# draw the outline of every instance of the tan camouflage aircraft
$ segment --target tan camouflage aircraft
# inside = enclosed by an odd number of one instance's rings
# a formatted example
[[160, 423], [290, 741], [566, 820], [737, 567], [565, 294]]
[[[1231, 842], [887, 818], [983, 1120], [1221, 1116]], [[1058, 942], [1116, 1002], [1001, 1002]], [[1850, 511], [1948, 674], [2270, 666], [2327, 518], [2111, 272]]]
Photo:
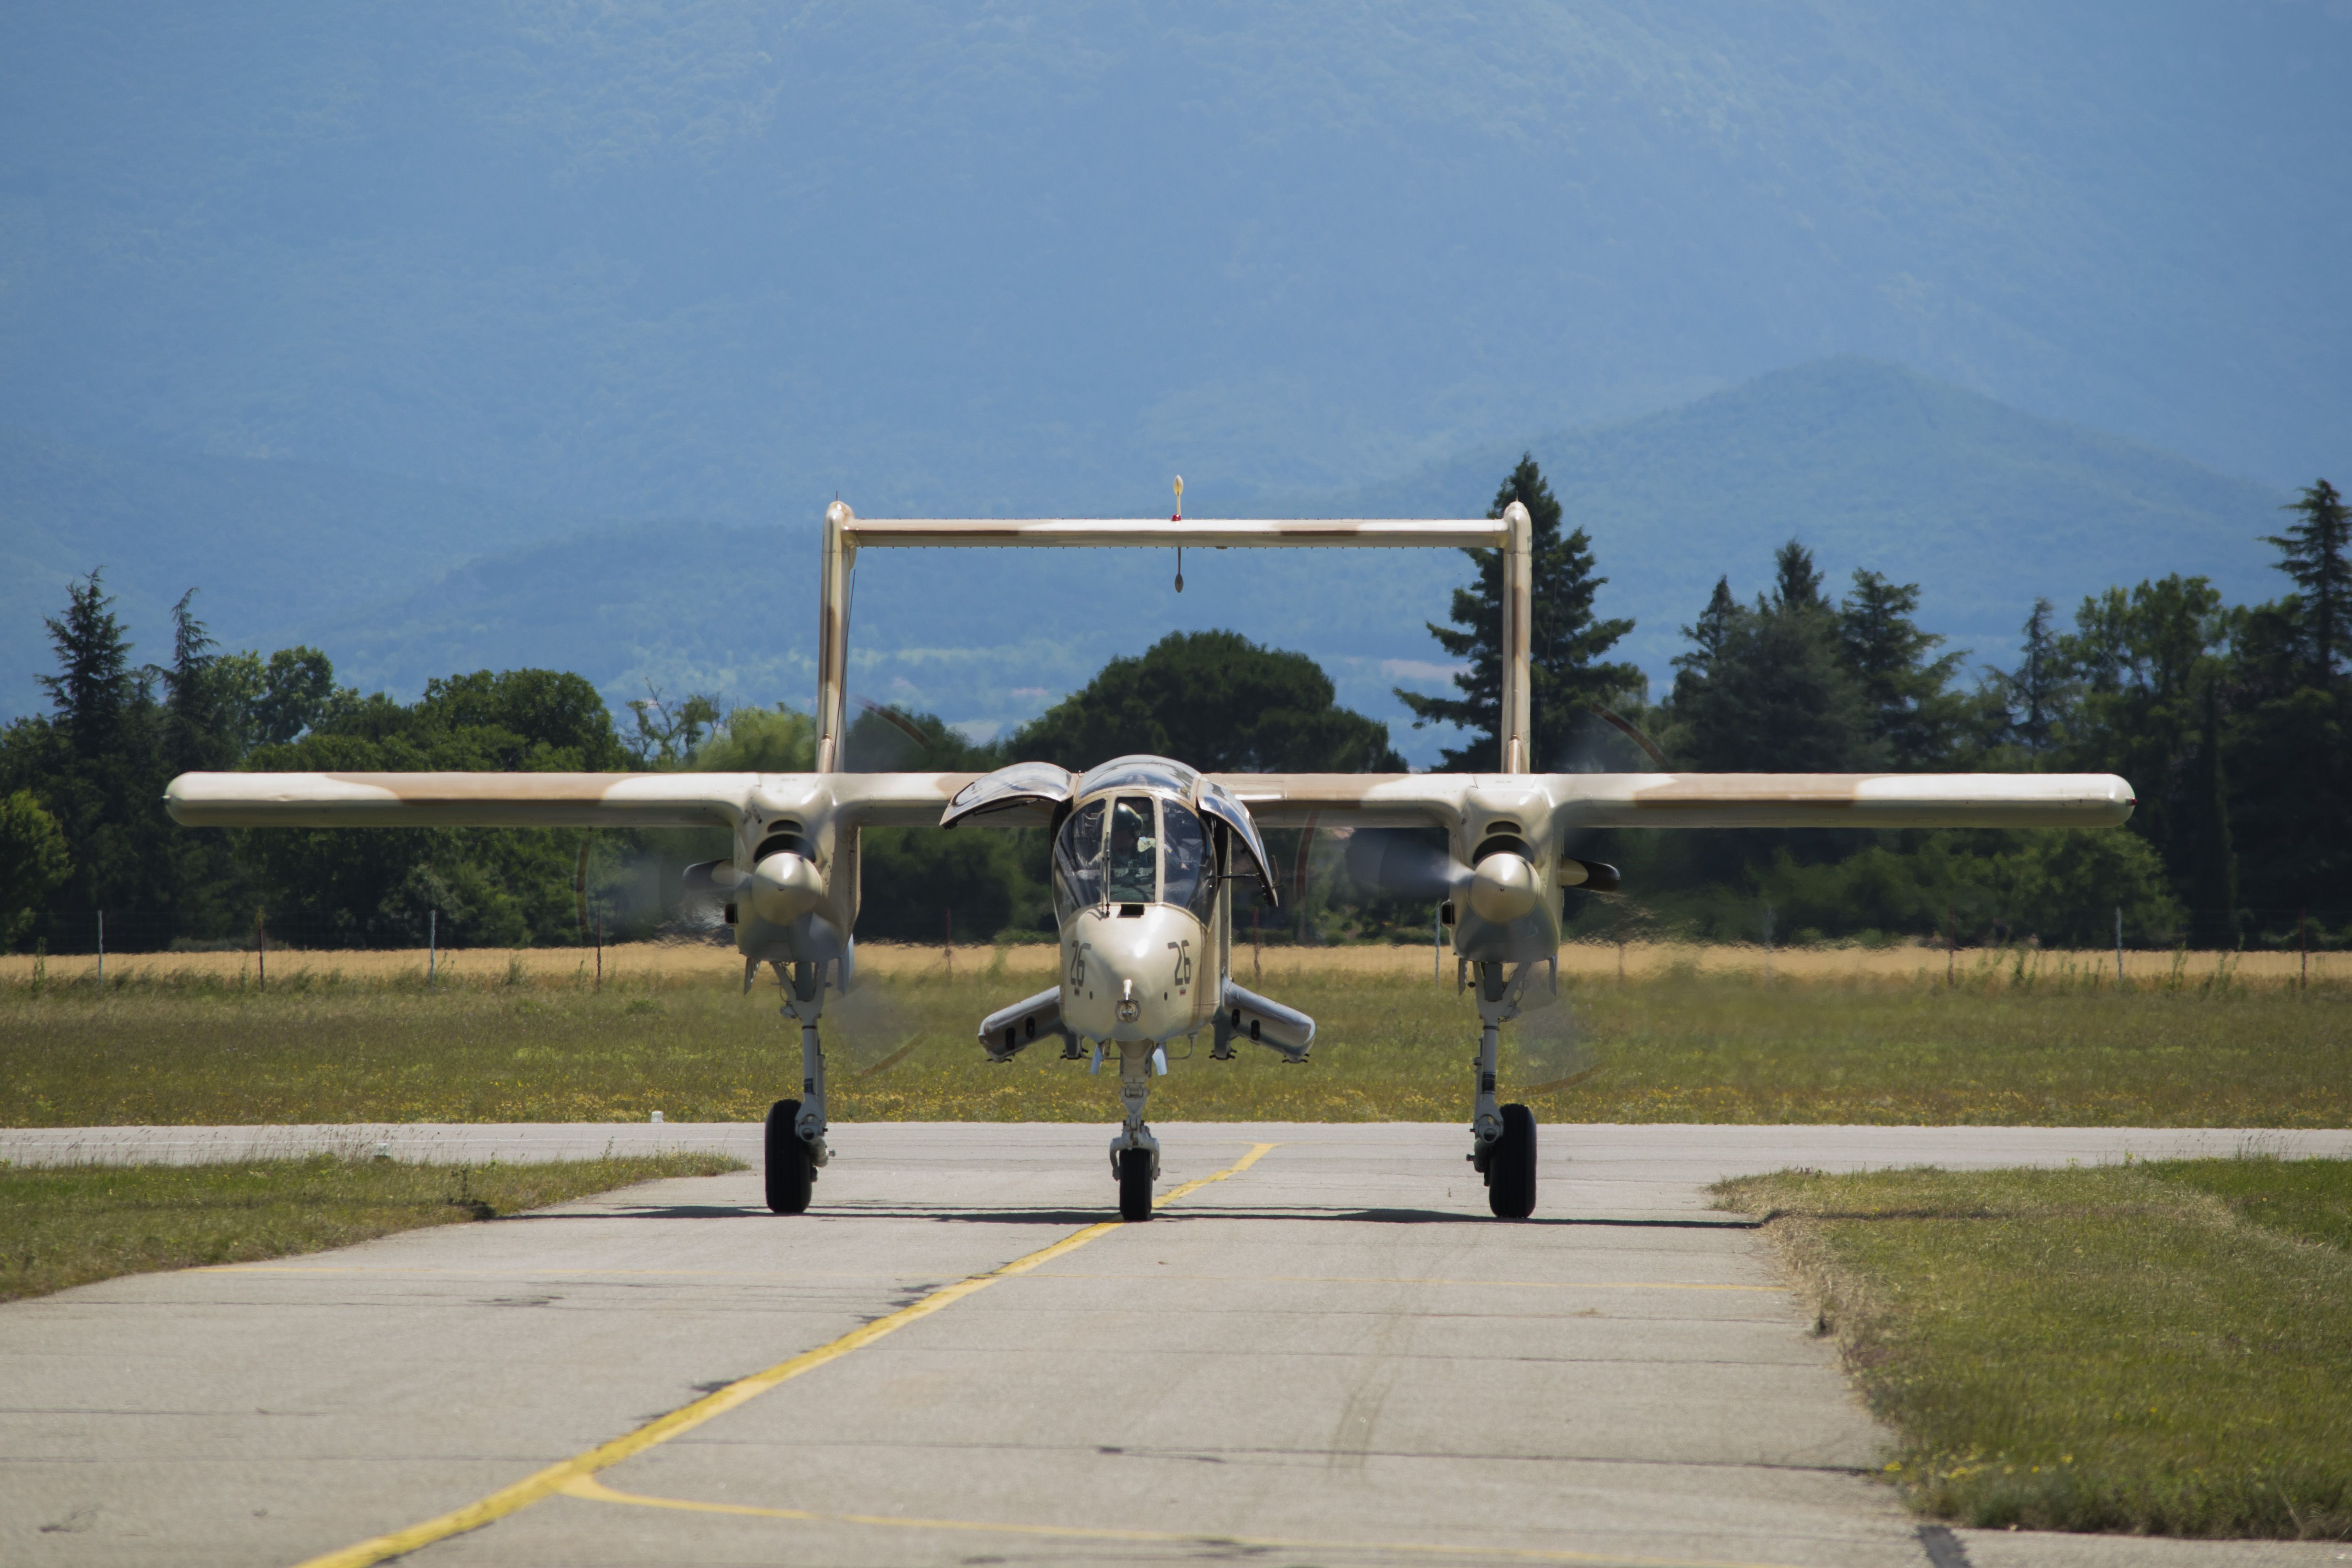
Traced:
[[[1407, 837], [1360, 835], [1391, 862], [1369, 872], [1378, 886], [1436, 903], [1452, 928], [1459, 988], [1474, 992], [1480, 1022], [1468, 1158], [1485, 1178], [1495, 1215], [1524, 1219], [1536, 1207], [1537, 1126], [1526, 1105], [1497, 1103], [1499, 1028], [1556, 986], [1565, 889], [1614, 889], [1614, 868], [1568, 853], [1580, 837], [1601, 828], [2089, 826], [2120, 825], [2135, 805], [2127, 783], [2115, 775], [1537, 773], [1527, 771], [1529, 520], [1515, 503], [1500, 521], [861, 521], [836, 501], [824, 522], [816, 771], [807, 773], [188, 773], [172, 782], [165, 801], [173, 819], [189, 826], [724, 826], [734, 836], [730, 858], [688, 870], [688, 888], [725, 900], [750, 982], [768, 965], [802, 1034], [801, 1094], [774, 1103], [766, 1126], [766, 1199], [777, 1214], [803, 1213], [829, 1153], [820, 1019], [827, 995], [853, 984], [862, 828], [909, 825], [1043, 826], [1050, 829], [1061, 969], [1056, 984], [983, 1019], [978, 1041], [1000, 1063], [1047, 1036], [1071, 1058], [1118, 1059], [1123, 1120], [1109, 1150], [1123, 1218], [1150, 1217], [1160, 1148], [1144, 1119], [1150, 1079], [1172, 1040], [1209, 1034], [1215, 1060], [1244, 1040], [1303, 1063], [1316, 1034], [1311, 1017], [1239, 985], [1231, 970], [1236, 895], [1276, 904], [1279, 887], [1260, 828], [1437, 829], [1448, 850], [1414, 853]], [[1019, 763], [987, 774], [843, 773], [849, 566], [859, 545], [1481, 546], [1504, 552], [1504, 679], [1498, 771], [1474, 774], [1204, 774], [1173, 758], [1124, 756], [1076, 775], [1050, 763]]]

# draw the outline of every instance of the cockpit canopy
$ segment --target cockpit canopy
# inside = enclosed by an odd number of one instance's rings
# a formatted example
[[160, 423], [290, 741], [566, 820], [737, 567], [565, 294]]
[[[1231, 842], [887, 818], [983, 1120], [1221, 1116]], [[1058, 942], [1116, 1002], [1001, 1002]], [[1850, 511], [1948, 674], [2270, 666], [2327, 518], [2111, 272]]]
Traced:
[[1188, 766], [1166, 758], [1133, 754], [1102, 763], [1075, 782], [1070, 797], [1079, 802], [1066, 816], [1055, 838], [1054, 879], [1057, 917], [1065, 919], [1085, 907], [1139, 907], [1154, 902], [1179, 905], [1206, 921], [1218, 887], [1221, 845], [1226, 848], [1223, 873], [1251, 879], [1274, 899], [1265, 850], [1246, 809], [1226, 791]]
[[1067, 817], [1055, 845], [1054, 884], [1057, 916], [1066, 919], [1081, 908], [1168, 903], [1183, 907], [1206, 922], [1217, 886], [1209, 837], [1202, 818], [1183, 803], [1160, 795], [1122, 792], [1087, 799]]
[[1278, 902], [1264, 843], [1245, 806], [1223, 786], [1180, 762], [1148, 754], [1114, 758], [1076, 777], [1053, 763], [1018, 763], [973, 781], [960, 790], [941, 815], [941, 826], [997, 811], [1051, 809], [1059, 824], [1054, 844], [1054, 884], [1057, 916], [1064, 919], [1083, 907], [1176, 904], [1206, 920], [1216, 889], [1222, 851], [1223, 874], [1254, 879], [1269, 902]]
[[1183, 800], [1192, 798], [1202, 777], [1195, 770], [1170, 759], [1150, 755], [1127, 755], [1099, 764], [1077, 779], [1074, 794], [1081, 797], [1109, 789], [1126, 787], [1164, 790]]

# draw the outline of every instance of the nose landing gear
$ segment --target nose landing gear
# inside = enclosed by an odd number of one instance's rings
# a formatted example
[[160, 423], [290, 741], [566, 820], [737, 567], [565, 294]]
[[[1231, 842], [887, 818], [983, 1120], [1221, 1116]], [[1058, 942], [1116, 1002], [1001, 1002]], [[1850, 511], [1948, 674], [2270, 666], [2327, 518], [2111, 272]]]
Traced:
[[1532, 1215], [1536, 1204], [1537, 1136], [1534, 1115], [1525, 1104], [1496, 1105], [1500, 1024], [1517, 1016], [1521, 995], [1533, 965], [1522, 963], [1507, 973], [1503, 963], [1483, 963], [1477, 965], [1477, 995], [1482, 1025], [1473, 1122], [1473, 1150], [1468, 1158], [1486, 1181], [1492, 1213], [1499, 1218], [1524, 1219]]
[[1118, 1185], [1119, 1212], [1122, 1221], [1132, 1223], [1149, 1220], [1152, 1216], [1157, 1156], [1157, 1149], [1135, 1148], [1114, 1152], [1113, 1163]]
[[827, 1163], [824, 1059], [818, 1031], [824, 984], [822, 965], [798, 963], [788, 978], [779, 970], [786, 998], [783, 1014], [801, 1022], [803, 1097], [775, 1101], [767, 1116], [764, 1132], [764, 1178], [766, 1201], [772, 1213], [796, 1215], [807, 1211], [818, 1169]]
[[1150, 1220], [1153, 1205], [1153, 1184], [1160, 1173], [1160, 1144], [1143, 1120], [1155, 1058], [1163, 1061], [1155, 1047], [1146, 1043], [1124, 1042], [1120, 1044], [1120, 1093], [1124, 1114], [1122, 1129], [1110, 1142], [1112, 1171], [1118, 1184], [1120, 1218], [1129, 1223]]
[[1536, 1202], [1537, 1134], [1535, 1119], [1527, 1105], [1515, 1103], [1500, 1108], [1501, 1135], [1489, 1148], [1484, 1172], [1492, 1213], [1499, 1218], [1522, 1219], [1531, 1216]]
[[776, 1100], [767, 1115], [764, 1134], [764, 1183], [766, 1202], [772, 1212], [782, 1215], [803, 1214], [810, 1205], [816, 1169], [808, 1146], [798, 1135], [794, 1128], [803, 1105], [799, 1100]]

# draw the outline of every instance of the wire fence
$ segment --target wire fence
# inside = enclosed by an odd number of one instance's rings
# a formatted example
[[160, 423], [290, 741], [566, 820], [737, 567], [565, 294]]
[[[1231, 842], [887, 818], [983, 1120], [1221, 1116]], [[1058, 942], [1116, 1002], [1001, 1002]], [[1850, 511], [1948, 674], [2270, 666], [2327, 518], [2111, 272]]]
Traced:
[[[667, 942], [732, 942], [729, 927], [674, 921], [650, 931], [639, 921], [625, 928], [591, 900], [584, 920], [520, 942], [466, 942], [433, 910], [417, 931], [362, 931], [342, 923], [279, 921], [265, 914], [230, 934], [194, 935], [167, 910], [45, 911], [16, 950], [62, 957], [125, 954], [328, 952], [544, 948], [583, 951], [653, 936]], [[2352, 951], [2352, 907], [2254, 906], [2207, 921], [2192, 908], [2186, 931], [2234, 931], [2235, 940], [2227, 943], [2190, 942], [2185, 931], [2159, 941], [2132, 930], [2116, 909], [2112, 939], [2103, 931], [2099, 946], [2132, 952], [2326, 952]], [[1866, 940], [1853, 935], [1796, 938], [1766, 900], [1758, 900], [1754, 927], [1744, 939], [1710, 938], [1641, 910], [1628, 921], [1572, 927], [1570, 941], [1668, 942], [1790, 948], [1853, 946]], [[1869, 940], [1885, 944], [1969, 952], [2050, 947], [2022, 928], [2002, 921], [1948, 916], [1931, 931], [1873, 934]], [[1321, 946], [1347, 941], [1316, 931], [1303, 937], [1286, 919], [1243, 923], [1237, 911], [1236, 946]], [[1451, 946], [1451, 931], [1437, 924], [1435, 905], [1416, 933], [1402, 926], [1370, 939], [1384, 945]], [[1054, 932], [1019, 931], [1014, 939], [1052, 942]], [[2071, 951], [2086, 951], [2093, 943], [2066, 943]]]
[[19, 952], [37, 949], [54, 956], [94, 956], [102, 952], [124, 954], [288, 952], [449, 950], [474, 945], [505, 948], [526, 946], [588, 950], [620, 941], [624, 935], [616, 922], [598, 923], [599, 912], [592, 908], [584, 937], [565, 927], [556, 938], [518, 942], [459, 943], [434, 910], [418, 931], [385, 933], [357, 931], [347, 925], [279, 921], [266, 916], [232, 934], [215, 936], [188, 935], [185, 923], [164, 914], [107, 910], [44, 917], [17, 946]]

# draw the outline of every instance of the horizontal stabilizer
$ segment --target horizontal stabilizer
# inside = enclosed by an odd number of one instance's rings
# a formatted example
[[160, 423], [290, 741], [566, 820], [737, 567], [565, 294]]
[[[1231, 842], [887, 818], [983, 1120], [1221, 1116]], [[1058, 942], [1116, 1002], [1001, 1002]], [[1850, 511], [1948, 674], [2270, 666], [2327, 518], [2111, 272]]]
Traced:
[[1051, 1036], [1071, 1044], [1075, 1038], [1062, 1022], [1062, 992], [1058, 984], [992, 1014], [982, 1022], [978, 1036], [992, 1060], [1004, 1062], [1042, 1036]]
[[1316, 1031], [1316, 1022], [1307, 1015], [1228, 981], [1224, 991], [1224, 1004], [1215, 1023], [1220, 1055], [1228, 1040], [1244, 1037], [1275, 1050], [1292, 1062], [1305, 1061]]

